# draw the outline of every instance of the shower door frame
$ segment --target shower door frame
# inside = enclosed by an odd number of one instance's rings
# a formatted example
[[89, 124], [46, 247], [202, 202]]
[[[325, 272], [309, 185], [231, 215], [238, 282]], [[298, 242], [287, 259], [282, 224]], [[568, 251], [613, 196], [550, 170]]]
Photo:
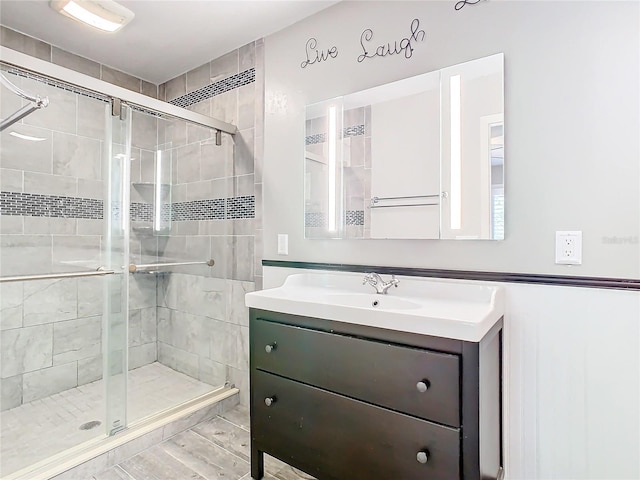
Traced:
[[53, 79], [82, 89], [96, 92], [114, 99], [118, 99], [127, 104], [147, 109], [181, 119], [220, 131], [234, 136], [238, 131], [235, 125], [164, 102], [104, 81], [16, 51], [0, 45], [0, 62], [8, 65]]

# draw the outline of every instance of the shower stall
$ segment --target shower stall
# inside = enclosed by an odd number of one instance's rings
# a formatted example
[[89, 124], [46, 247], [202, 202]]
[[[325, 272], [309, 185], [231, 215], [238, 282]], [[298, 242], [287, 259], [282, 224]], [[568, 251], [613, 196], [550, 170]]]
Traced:
[[[230, 177], [234, 152], [234, 126], [2, 48], [0, 106], [3, 122], [0, 151], [0, 389], [0, 478], [35, 478], [32, 473], [89, 445], [97, 445], [135, 427], [195, 401], [212, 402], [238, 393], [233, 387], [247, 368], [247, 329], [241, 314], [228, 303], [242, 294], [229, 280], [232, 269], [229, 219], [252, 207], [241, 197], [234, 197]], [[42, 109], [32, 106], [39, 97]]]

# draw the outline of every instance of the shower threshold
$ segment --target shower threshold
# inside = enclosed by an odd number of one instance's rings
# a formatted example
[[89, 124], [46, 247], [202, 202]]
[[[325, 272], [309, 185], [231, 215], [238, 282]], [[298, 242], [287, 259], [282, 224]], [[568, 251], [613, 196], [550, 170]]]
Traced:
[[[42, 460], [22, 464], [3, 472], [2, 480], [35, 480], [89, 478], [95, 473], [102, 471], [135, 454], [198, 423], [203, 420], [222, 412], [238, 403], [238, 389], [221, 386], [217, 388], [203, 384], [158, 363], [154, 363], [129, 372], [136, 375], [141, 379], [146, 377], [148, 386], [154, 385], [153, 381], [160, 373], [165, 383], [172, 380], [176, 392], [187, 383], [198, 382], [190, 387], [190, 400], [184, 398], [179, 402], [172, 403], [169, 409], [167, 404], [160, 410], [161, 402], [153, 404], [152, 395], [136, 395], [140, 400], [136, 407], [130, 408], [131, 418], [135, 419], [127, 429], [113, 436], [108, 437], [104, 435], [104, 424], [94, 424], [103, 420], [98, 413], [98, 419], [82, 423], [68, 425], [72, 429], [84, 433], [86, 441], [78, 442], [72, 447], [57, 453], [60, 449], [61, 435], [43, 435], [38, 439], [39, 445], [34, 445], [34, 441], [25, 442], [21, 434], [12, 439], [3, 431], [3, 467], [9, 467], [5, 462], [13, 452], [8, 451], [8, 441], [19, 447], [23, 454], [37, 448], [58, 448], [50, 455], [41, 455]], [[139, 381], [134, 383], [140, 385], [146, 382]], [[154, 398], [162, 397], [161, 393]]]

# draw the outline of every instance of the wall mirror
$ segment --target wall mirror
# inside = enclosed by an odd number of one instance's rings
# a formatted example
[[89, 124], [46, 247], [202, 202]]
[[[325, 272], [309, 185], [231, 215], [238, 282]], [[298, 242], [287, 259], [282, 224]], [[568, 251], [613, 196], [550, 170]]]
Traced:
[[499, 240], [504, 238], [504, 125], [503, 54], [497, 54], [306, 106], [305, 147], [305, 238], [428, 239], [488, 239]]

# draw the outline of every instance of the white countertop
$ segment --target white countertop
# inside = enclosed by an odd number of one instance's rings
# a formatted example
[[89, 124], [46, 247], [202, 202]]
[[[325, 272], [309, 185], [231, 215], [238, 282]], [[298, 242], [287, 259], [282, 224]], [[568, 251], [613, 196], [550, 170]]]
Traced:
[[[371, 285], [362, 285], [363, 273], [304, 273], [289, 275], [282, 286], [246, 294], [245, 300], [247, 307], [296, 315], [319, 318], [392, 330], [442, 337], [474, 342], [479, 342], [504, 314], [504, 292], [502, 287], [471, 282], [413, 277], [397, 277], [400, 281], [398, 288], [391, 288], [387, 294], [376, 294]], [[383, 275], [387, 281], [391, 276]]]

